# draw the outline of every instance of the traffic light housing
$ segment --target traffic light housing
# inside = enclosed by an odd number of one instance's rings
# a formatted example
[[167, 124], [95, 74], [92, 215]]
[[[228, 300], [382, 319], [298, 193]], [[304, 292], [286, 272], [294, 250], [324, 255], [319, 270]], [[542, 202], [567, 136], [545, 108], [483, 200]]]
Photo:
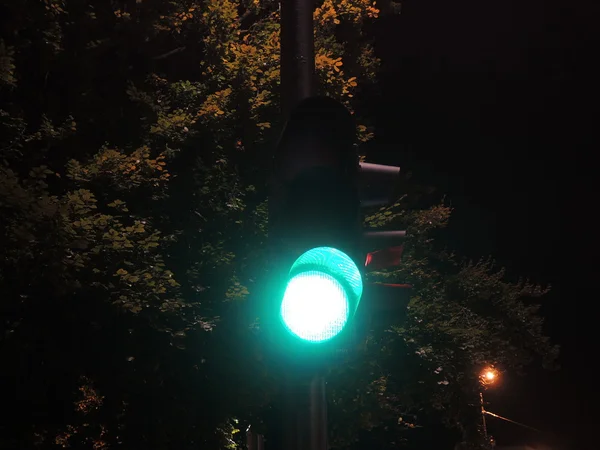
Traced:
[[275, 167], [269, 202], [270, 216], [269, 240], [271, 249], [272, 273], [272, 285], [267, 314], [275, 340], [285, 348], [295, 344], [312, 349], [327, 347], [343, 335], [359, 304], [363, 289], [361, 240], [362, 232], [357, 180], [359, 163], [355, 147], [355, 126], [352, 116], [342, 104], [328, 97], [312, 97], [301, 102], [292, 112], [278, 143], [275, 159]]
[[295, 360], [319, 361], [333, 350], [340, 348], [346, 337], [352, 336], [348, 331], [366, 288], [368, 305], [361, 306], [361, 314], [372, 315], [373, 311], [405, 308], [409, 285], [391, 284], [364, 284], [364, 272], [399, 265], [403, 248], [399, 243], [405, 239], [405, 231], [386, 231], [364, 230], [361, 208], [389, 205], [391, 188], [398, 179], [400, 168], [359, 162], [355, 144], [356, 130], [352, 115], [342, 104], [328, 97], [312, 97], [303, 101], [293, 110], [277, 145], [269, 204], [270, 283], [263, 316], [270, 331], [272, 348], [279, 349], [280, 356], [288, 355]]

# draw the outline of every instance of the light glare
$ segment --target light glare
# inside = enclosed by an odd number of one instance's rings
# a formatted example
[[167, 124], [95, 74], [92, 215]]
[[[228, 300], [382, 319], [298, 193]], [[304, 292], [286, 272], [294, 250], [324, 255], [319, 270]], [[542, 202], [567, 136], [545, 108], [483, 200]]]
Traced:
[[498, 379], [499, 373], [494, 367], [489, 367], [485, 369], [480, 373], [480, 382], [484, 385], [490, 385], [496, 383]]
[[311, 270], [313, 271], [302, 272], [292, 278], [288, 283], [281, 306], [281, 316], [285, 325], [291, 333], [304, 340], [314, 342], [323, 342], [336, 336], [344, 327], [349, 317], [349, 300], [343, 286], [332, 276], [323, 272]]

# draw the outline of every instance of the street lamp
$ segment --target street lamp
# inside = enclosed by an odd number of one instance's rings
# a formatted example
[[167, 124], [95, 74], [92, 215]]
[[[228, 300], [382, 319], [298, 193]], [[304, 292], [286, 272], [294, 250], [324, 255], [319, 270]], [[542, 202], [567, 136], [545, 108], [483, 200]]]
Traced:
[[[493, 366], [489, 366], [482, 371], [479, 376], [480, 382], [484, 388], [496, 382], [498, 378], [499, 374], [497, 370]], [[480, 405], [481, 409], [482, 423], [484, 435], [486, 442], [494, 442], [488, 438], [486, 419], [485, 417], [486, 413], [484, 406], [483, 391], [484, 390], [480, 390]]]
[[479, 377], [480, 381], [483, 386], [487, 386], [496, 382], [498, 378], [499, 374], [497, 370], [492, 366], [486, 368], [481, 372]]
[[[495, 441], [492, 436], [488, 436], [485, 416], [488, 415], [514, 424], [519, 426], [533, 430], [540, 433], [540, 430], [530, 426], [485, 410], [482, 389], [480, 391], [480, 400], [482, 420], [484, 435], [486, 442], [491, 448], [495, 448]], [[480, 382], [483, 388], [495, 383], [498, 379], [500, 374], [494, 367], [490, 366], [481, 371], [479, 376]]]

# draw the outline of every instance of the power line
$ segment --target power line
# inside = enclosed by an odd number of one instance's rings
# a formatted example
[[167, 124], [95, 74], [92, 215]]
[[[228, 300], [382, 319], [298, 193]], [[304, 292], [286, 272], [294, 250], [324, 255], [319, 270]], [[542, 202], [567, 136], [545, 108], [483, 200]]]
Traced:
[[533, 430], [537, 432], [541, 432], [540, 430], [535, 428], [516, 421], [507, 418], [488, 411], [486, 410], [482, 410], [483, 414], [486, 414], [491, 416], [517, 425], [526, 428]]

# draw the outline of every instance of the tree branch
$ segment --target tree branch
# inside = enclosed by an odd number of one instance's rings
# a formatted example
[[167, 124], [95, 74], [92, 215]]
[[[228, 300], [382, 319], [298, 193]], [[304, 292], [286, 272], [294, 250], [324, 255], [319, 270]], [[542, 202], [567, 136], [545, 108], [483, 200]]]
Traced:
[[170, 51], [158, 56], [153, 57], [152, 59], [157, 60], [166, 58], [173, 55], [181, 52], [185, 50], [186, 48], [186, 46], [181, 46], [183, 47], [180, 47]]

